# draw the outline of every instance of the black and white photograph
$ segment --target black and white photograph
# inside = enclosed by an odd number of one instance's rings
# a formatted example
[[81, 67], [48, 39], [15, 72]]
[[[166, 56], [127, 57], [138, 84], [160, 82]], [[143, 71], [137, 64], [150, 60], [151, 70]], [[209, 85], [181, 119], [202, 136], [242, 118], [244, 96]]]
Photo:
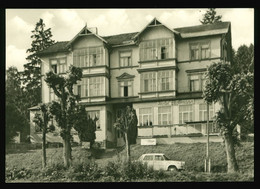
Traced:
[[249, 8], [79, 8], [44, 8], [6, 8], [5, 14], [5, 183], [73, 183], [172, 182], [254, 182], [254, 35], [255, 27], [254, 22], [255, 8]]

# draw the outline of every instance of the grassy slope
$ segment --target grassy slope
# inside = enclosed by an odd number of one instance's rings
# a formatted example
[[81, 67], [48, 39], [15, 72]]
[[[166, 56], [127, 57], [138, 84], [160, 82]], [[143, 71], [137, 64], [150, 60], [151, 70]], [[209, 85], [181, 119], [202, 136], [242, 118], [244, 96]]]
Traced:
[[[175, 160], [181, 160], [186, 162], [187, 171], [197, 171], [201, 172], [203, 171], [205, 155], [206, 151], [206, 143], [196, 143], [192, 144], [179, 144], [165, 145], [149, 146], [131, 145], [131, 153], [132, 159], [137, 159], [140, 155], [144, 153], [155, 152], [160, 152], [164, 153], [169, 157]], [[15, 167], [19, 169], [23, 167], [33, 169], [41, 169], [41, 150], [35, 150], [33, 151], [29, 151], [25, 153], [20, 153], [6, 154], [6, 168], [11, 168]], [[236, 147], [236, 155], [239, 167], [241, 172], [248, 174], [253, 175], [254, 171], [254, 143], [250, 142], [243, 142], [240, 147]], [[226, 172], [226, 157], [224, 147], [221, 143], [210, 143], [210, 153], [212, 168], [212, 172]], [[50, 149], [47, 149], [47, 165], [63, 161], [62, 156], [62, 148], [54, 148]], [[73, 157], [73, 161], [82, 161], [86, 160], [89, 155], [89, 152], [78, 147], [74, 147], [72, 153]], [[101, 159], [97, 159], [98, 166], [103, 166], [109, 161], [116, 159], [116, 154], [113, 158]], [[118, 154], [122, 156], [126, 155], [124, 150]]]
[[[134, 145], [131, 149], [133, 159], [137, 159], [141, 154], [153, 152], [164, 153], [170, 158], [176, 160], [181, 160], [186, 162], [186, 166], [188, 170], [197, 171], [204, 171], [204, 162], [206, 155], [206, 143], [200, 143], [186, 144], [176, 143], [178, 144], [168, 145], [146, 146]], [[241, 172], [248, 173], [252, 173], [254, 166], [254, 144], [247, 142], [243, 142], [240, 147], [236, 147], [236, 155], [237, 159]], [[222, 143], [210, 143], [209, 148], [209, 155], [210, 153], [212, 172], [226, 172], [226, 156], [224, 147]]]

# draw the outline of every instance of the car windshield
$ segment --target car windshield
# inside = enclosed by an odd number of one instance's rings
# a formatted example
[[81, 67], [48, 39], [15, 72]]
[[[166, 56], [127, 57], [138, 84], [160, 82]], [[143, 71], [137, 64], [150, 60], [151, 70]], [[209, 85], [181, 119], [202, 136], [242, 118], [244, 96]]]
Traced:
[[168, 156], [163, 155], [165, 159], [166, 160], [170, 160], [170, 158], [166, 157]]

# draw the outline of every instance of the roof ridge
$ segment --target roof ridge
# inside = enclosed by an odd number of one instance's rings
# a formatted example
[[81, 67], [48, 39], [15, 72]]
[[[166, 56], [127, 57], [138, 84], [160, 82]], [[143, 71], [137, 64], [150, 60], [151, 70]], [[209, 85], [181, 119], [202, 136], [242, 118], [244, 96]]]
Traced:
[[103, 36], [100, 37], [112, 37], [122, 35], [131, 34], [138, 33], [140, 32], [129, 32], [127, 33], [122, 33], [113, 35]]
[[218, 22], [210, 24], [204, 24], [189, 26], [187, 26], [175, 28], [172, 29], [180, 29], [194, 27], [192, 28], [196, 27], [200, 27], [205, 26], [206, 27], [207, 26], [221, 24], [225, 23], [229, 23], [229, 24], [232, 22], [228, 21], [221, 22], [223, 21], [219, 22]]

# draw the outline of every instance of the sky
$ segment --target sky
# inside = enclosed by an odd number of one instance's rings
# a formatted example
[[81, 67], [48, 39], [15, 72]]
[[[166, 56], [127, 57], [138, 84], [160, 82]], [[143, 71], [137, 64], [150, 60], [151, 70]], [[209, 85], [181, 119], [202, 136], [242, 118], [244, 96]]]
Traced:
[[[207, 9], [190, 8], [188, 9], [161, 9], [155, 8], [157, 9], [6, 9], [6, 69], [11, 66], [17, 67], [19, 71], [23, 71], [23, 66], [26, 62], [26, 58], [29, 54], [25, 51], [31, 47], [32, 38], [30, 38], [37, 22], [42, 18], [46, 26], [45, 29], [50, 28], [53, 35], [52, 39], [56, 41], [70, 41], [87, 23], [87, 27], [97, 27], [99, 35], [104, 36], [113, 35], [122, 33], [139, 32], [155, 17], [169, 28], [174, 28], [199, 25]], [[231, 23], [232, 45], [235, 50], [241, 45], [250, 45], [250, 43], [254, 44], [254, 9], [250, 8], [216, 8], [217, 15], [222, 15], [222, 21], [230, 21]]]

